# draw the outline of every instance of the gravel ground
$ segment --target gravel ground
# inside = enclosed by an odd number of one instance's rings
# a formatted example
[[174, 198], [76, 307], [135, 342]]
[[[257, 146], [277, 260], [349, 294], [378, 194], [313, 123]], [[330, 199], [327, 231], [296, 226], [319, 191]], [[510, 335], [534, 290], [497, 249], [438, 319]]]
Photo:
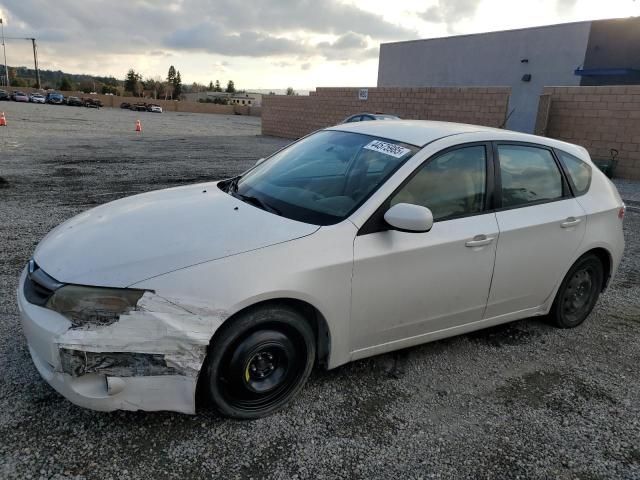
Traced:
[[[0, 129], [0, 216], [0, 457], [0, 476], [4, 478], [297, 478], [452, 478], [484, 478], [625, 479], [640, 478], [640, 183], [619, 182], [629, 208], [625, 222], [627, 249], [619, 274], [586, 323], [576, 330], [560, 331], [535, 318], [354, 363], [329, 372], [317, 371], [293, 406], [266, 419], [252, 422], [229, 421], [207, 411], [194, 416], [166, 413], [123, 412], [99, 413], [76, 407], [53, 391], [39, 376], [31, 362], [21, 330], [14, 294], [18, 273], [43, 235], [59, 222], [90, 207], [133, 193], [232, 175], [285, 144], [282, 140], [259, 136], [259, 118], [171, 113], [159, 114], [3, 103], [10, 127]], [[145, 132], [139, 137], [133, 131], [135, 119], [141, 118]]]

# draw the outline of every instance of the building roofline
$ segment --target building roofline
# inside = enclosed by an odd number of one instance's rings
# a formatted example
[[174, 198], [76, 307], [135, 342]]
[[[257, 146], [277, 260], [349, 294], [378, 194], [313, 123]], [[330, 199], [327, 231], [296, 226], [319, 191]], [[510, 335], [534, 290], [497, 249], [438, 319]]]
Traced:
[[618, 17], [599, 19], [586, 20], [580, 21], [543, 25], [502, 30], [494, 30], [490, 31], [466, 34], [454, 35], [417, 39], [381, 43], [380, 46], [387, 45], [392, 45], [416, 42], [423, 42], [448, 39], [457, 38], [473, 37], [483, 35], [518, 32], [528, 30], [538, 30], [550, 28], [555, 28], [582, 24], [586, 24], [601, 21], [636, 19], [640, 19], [640, 16], [630, 16], [628, 17]]

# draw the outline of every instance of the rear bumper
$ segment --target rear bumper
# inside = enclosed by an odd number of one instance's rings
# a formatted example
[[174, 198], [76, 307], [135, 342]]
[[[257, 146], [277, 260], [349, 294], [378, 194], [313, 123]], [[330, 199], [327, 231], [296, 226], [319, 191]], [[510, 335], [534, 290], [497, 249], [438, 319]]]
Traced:
[[195, 413], [195, 393], [197, 378], [178, 375], [115, 377], [98, 374], [90, 374], [74, 377], [61, 371], [59, 354], [56, 339], [71, 327], [71, 323], [64, 317], [56, 312], [28, 303], [22, 290], [27, 272], [25, 268], [21, 276], [17, 293], [18, 303], [23, 329], [34, 365], [40, 374], [56, 391], [75, 404], [85, 408], [102, 411], [125, 410], [144, 410], [148, 411], [167, 410], [191, 414]]

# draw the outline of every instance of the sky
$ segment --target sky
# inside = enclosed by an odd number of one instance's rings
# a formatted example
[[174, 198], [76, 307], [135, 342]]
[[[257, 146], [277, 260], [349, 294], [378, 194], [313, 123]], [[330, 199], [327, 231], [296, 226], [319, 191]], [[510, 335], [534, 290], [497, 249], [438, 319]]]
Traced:
[[[6, 37], [35, 37], [38, 41], [40, 68], [123, 78], [129, 68], [133, 68], [145, 77], [166, 77], [170, 64], [179, 70], [184, 83], [234, 80], [236, 87], [246, 89], [283, 89], [290, 86], [299, 90], [308, 90], [320, 86], [376, 86], [379, 43], [508, 29], [594, 19], [640, 16], [640, 0], [280, 0], [0, 0], [0, 12]], [[7, 64], [32, 66], [31, 43], [23, 40], [6, 39]]]

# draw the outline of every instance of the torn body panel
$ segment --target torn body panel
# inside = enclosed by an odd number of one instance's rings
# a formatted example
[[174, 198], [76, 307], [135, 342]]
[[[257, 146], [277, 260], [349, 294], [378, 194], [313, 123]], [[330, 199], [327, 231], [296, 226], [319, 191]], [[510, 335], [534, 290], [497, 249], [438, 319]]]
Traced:
[[189, 375], [192, 373], [167, 365], [164, 355], [154, 354], [126, 352], [91, 352], [59, 348], [61, 370], [65, 373], [77, 377], [92, 373], [121, 377], [146, 376], [175, 375]]
[[195, 414], [195, 393], [198, 375], [205, 358], [210, 339], [227, 316], [223, 311], [200, 307], [189, 310], [190, 299], [179, 298], [180, 305], [152, 292], [145, 292], [134, 309], [120, 315], [115, 322], [108, 325], [102, 323], [75, 325], [66, 317], [47, 308], [29, 303], [19, 288], [18, 301], [24, 330], [35, 366], [44, 379], [61, 394], [78, 405], [97, 410], [170, 410]]
[[[67, 350], [96, 353], [124, 353], [161, 355], [168, 369], [173, 373], [196, 377], [204, 361], [212, 335], [227, 317], [223, 311], [209, 310], [204, 314], [193, 313], [183, 306], [189, 302], [180, 299], [181, 305], [151, 292], [145, 292], [138, 302], [135, 309], [119, 316], [117, 321], [108, 325], [84, 325], [79, 328], [71, 328], [56, 339], [56, 343], [61, 350]], [[93, 354], [92, 358], [100, 363], [100, 357]], [[107, 361], [106, 365], [111, 370], [111, 363]], [[138, 361], [135, 356], [130, 356], [131, 360]], [[160, 365], [156, 362], [154, 368]], [[101, 373], [99, 369], [94, 373]], [[127, 359], [121, 356], [120, 360]]]

